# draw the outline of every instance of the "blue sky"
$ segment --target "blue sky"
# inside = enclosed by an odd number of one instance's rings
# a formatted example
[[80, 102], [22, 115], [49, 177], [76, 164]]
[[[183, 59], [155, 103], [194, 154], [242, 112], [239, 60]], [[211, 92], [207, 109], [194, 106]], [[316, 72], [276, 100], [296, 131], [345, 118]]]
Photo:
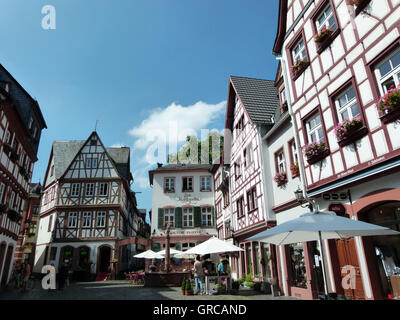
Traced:
[[[39, 103], [48, 127], [42, 134], [33, 181], [43, 180], [52, 142], [56, 140], [85, 140], [94, 129], [96, 120], [100, 120], [97, 130], [105, 146], [122, 145], [132, 147], [131, 169], [135, 177], [134, 191], [143, 192], [137, 195], [139, 207], [151, 209], [151, 189], [146, 187], [147, 169], [152, 165], [144, 161], [149, 142], [144, 136], [149, 129], [171, 118], [183, 119], [185, 125], [197, 130], [201, 128], [222, 129], [224, 125], [224, 102], [227, 96], [229, 74], [274, 80], [277, 64], [271, 53], [277, 27], [278, 0], [113, 0], [2, 0], [2, 9], [0, 13], [0, 31], [2, 42], [0, 53], [0, 62]], [[42, 29], [42, 8], [46, 5], [52, 5], [56, 10], [56, 30], [46, 30]]]

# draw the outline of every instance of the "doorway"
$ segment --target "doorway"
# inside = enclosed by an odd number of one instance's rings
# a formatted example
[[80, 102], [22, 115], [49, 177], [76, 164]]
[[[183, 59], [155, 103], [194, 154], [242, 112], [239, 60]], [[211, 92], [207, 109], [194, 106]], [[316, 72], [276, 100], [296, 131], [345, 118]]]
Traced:
[[111, 256], [111, 247], [107, 246], [103, 246], [98, 249], [99, 251], [99, 267], [98, 271], [101, 272], [108, 272], [109, 266], [110, 268]]
[[[366, 252], [367, 259], [370, 258], [375, 265], [377, 271], [375, 277], [380, 284], [381, 293], [385, 298], [392, 294], [396, 296], [400, 294], [400, 236], [390, 235], [392, 236], [377, 236], [369, 237], [368, 241], [370, 242], [369, 252]], [[359, 214], [359, 218], [366, 222], [378, 225], [392, 229], [396, 231], [400, 231], [400, 201], [394, 201], [380, 204]], [[370, 277], [374, 277], [371, 273]]]
[[8, 278], [9, 273], [12, 260], [13, 252], [13, 246], [9, 245], [11, 246], [8, 246], [6, 257], [4, 264], [3, 272], [1, 282], [1, 286], [5, 286], [7, 284]]

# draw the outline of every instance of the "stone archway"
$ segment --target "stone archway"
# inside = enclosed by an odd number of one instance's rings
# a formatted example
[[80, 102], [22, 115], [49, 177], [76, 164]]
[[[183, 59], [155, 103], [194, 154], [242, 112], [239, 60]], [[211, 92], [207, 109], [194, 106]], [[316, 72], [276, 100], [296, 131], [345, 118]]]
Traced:
[[97, 255], [97, 272], [99, 273], [103, 273], [108, 272], [111, 265], [112, 251], [112, 247], [108, 245], [103, 245], [98, 248]]

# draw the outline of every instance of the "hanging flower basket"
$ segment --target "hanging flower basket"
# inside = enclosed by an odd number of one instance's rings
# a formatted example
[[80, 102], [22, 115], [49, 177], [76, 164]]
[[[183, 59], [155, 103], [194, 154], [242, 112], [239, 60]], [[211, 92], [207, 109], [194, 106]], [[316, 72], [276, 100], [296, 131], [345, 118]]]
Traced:
[[340, 123], [335, 127], [334, 131], [337, 138], [338, 143], [341, 148], [356, 141], [363, 137], [368, 131], [361, 121], [360, 117], [357, 117], [351, 120], [346, 120]]
[[7, 205], [4, 204], [0, 204], [0, 214], [3, 214], [7, 212]]
[[17, 222], [21, 220], [22, 219], [22, 215], [20, 213], [13, 209], [10, 209], [7, 211], [7, 215], [10, 220], [14, 222]]
[[308, 66], [309, 64], [308, 60], [306, 58], [302, 60], [297, 60], [295, 64], [292, 68], [293, 77], [296, 79]]
[[290, 166], [291, 173], [293, 178], [297, 177], [298, 175], [299, 177], [299, 166], [297, 162], [296, 163], [292, 163]]
[[330, 152], [326, 145], [326, 143], [322, 141], [316, 141], [318, 142], [313, 142], [307, 145], [303, 148], [304, 155], [306, 156], [307, 160], [307, 162], [311, 165], [318, 162], [323, 160], [326, 156], [328, 156]]
[[400, 84], [397, 88], [393, 86], [385, 95], [381, 97], [378, 103], [378, 109], [380, 114], [380, 118], [383, 123], [389, 123], [394, 121], [400, 119]]
[[349, 6], [354, 6], [356, 7], [355, 12], [356, 16], [357, 15], [362, 11], [364, 10], [367, 5], [368, 5], [371, 0], [346, 0], [346, 4]]
[[287, 183], [287, 176], [286, 172], [279, 172], [275, 175], [274, 179], [278, 186], [279, 186], [283, 185]]

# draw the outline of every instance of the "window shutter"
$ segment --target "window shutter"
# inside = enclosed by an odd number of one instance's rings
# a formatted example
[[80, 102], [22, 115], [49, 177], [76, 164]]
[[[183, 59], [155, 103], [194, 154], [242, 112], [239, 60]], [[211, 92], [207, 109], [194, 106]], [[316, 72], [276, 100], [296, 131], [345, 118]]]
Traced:
[[152, 243], [152, 249], [155, 253], [156, 252], [160, 251], [161, 246], [160, 243]]
[[182, 228], [182, 208], [180, 207], [176, 207], [175, 210], [175, 227], [178, 228]]
[[201, 227], [201, 208], [199, 207], [195, 207], [194, 210], [194, 227]]
[[215, 211], [214, 207], [211, 207], [212, 219], [212, 226], [215, 226], [216, 224], [215, 215]]
[[164, 227], [164, 210], [161, 208], [159, 208], [158, 211], [158, 227], [159, 229], [163, 229]]

